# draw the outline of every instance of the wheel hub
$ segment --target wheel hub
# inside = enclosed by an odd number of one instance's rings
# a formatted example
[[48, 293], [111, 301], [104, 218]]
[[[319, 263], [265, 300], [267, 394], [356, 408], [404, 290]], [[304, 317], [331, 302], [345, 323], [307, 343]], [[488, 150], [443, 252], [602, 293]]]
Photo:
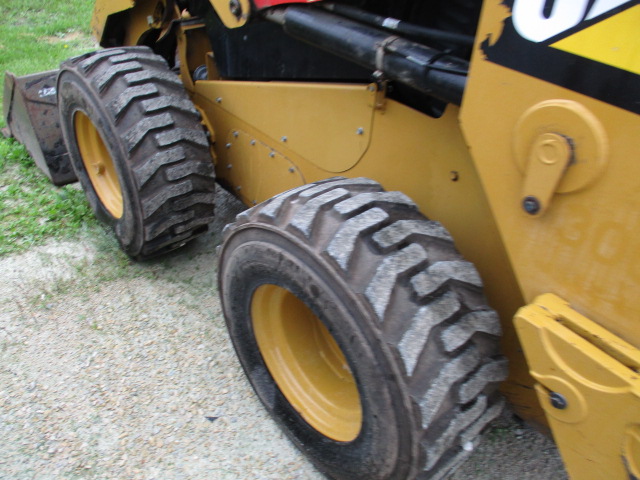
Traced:
[[252, 320], [258, 346], [269, 371], [282, 392], [289, 402], [311, 426], [324, 435], [338, 441], [352, 441], [358, 436], [362, 425], [362, 407], [355, 380], [344, 354], [329, 331], [304, 302], [286, 289], [273, 285], [262, 285], [255, 291], [252, 301]]
[[106, 209], [115, 218], [121, 218], [123, 214], [123, 202], [121, 186], [114, 163], [98, 131], [87, 115], [78, 110], [74, 117], [74, 124], [78, 147], [85, 168], [95, 192]]

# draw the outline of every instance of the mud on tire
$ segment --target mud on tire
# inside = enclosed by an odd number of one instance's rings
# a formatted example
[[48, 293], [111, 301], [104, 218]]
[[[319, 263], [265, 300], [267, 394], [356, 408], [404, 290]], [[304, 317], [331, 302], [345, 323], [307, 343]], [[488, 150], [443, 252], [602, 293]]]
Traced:
[[98, 217], [112, 226], [123, 250], [132, 257], [145, 258], [163, 253], [178, 247], [205, 231], [212, 220], [214, 199], [214, 172], [209, 143], [197, 112], [178, 77], [170, 71], [164, 59], [145, 47], [127, 47], [104, 50], [76, 57], [63, 63], [58, 80], [58, 98], [63, 134], [74, 169], [92, 207]]
[[[262, 402], [294, 442], [320, 470], [337, 479], [380, 479], [445, 478], [471, 453], [484, 427], [500, 413], [503, 403], [496, 386], [506, 377], [506, 360], [498, 354], [499, 321], [495, 312], [486, 306], [478, 273], [455, 249], [451, 237], [440, 224], [426, 219], [407, 196], [399, 192], [385, 192], [376, 182], [366, 179], [338, 179], [303, 186], [278, 196], [239, 215], [235, 224], [227, 228], [220, 254], [219, 285], [226, 322], [243, 367]], [[296, 345], [317, 334], [317, 328], [296, 331], [302, 319], [297, 306], [285, 320], [272, 319], [280, 313], [286, 316], [289, 297], [296, 297], [322, 324], [343, 356], [345, 365], [336, 377], [353, 377], [361, 409], [358, 423], [335, 433], [316, 420], [318, 407], [305, 404], [305, 393], [316, 377], [300, 373], [308, 362], [320, 362], [333, 353], [314, 356], [308, 345], [301, 349]], [[353, 402], [347, 381], [340, 398], [341, 378], [327, 382], [324, 368], [318, 388], [328, 385], [327, 398]], [[297, 377], [304, 393], [295, 393]], [[273, 292], [273, 298], [265, 301], [265, 293]], [[275, 356], [265, 346], [278, 350]], [[265, 314], [269, 328], [262, 325]], [[271, 331], [275, 338], [265, 342]], [[328, 370], [341, 370], [330, 364]]]

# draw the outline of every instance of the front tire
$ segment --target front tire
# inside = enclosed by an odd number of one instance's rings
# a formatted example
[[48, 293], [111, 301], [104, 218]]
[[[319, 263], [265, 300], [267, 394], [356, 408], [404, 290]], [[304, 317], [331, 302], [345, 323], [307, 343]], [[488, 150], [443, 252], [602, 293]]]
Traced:
[[58, 98], [61, 127], [74, 170], [97, 217], [111, 225], [123, 250], [132, 257], [142, 259], [158, 255], [176, 248], [206, 231], [213, 218], [215, 178], [209, 144], [197, 112], [178, 77], [170, 71], [164, 59], [145, 47], [127, 47], [103, 50], [73, 58], [63, 63], [58, 79]]
[[498, 353], [499, 322], [496, 314], [486, 306], [476, 270], [455, 251], [451, 238], [439, 224], [427, 220], [404, 194], [383, 191], [379, 184], [367, 179], [334, 179], [291, 190], [240, 215], [235, 224], [227, 229], [220, 253], [219, 282], [222, 304], [230, 334], [242, 364], [258, 396], [297, 446], [327, 475], [340, 479], [444, 478], [469, 455], [484, 427], [501, 412], [503, 402], [496, 389], [506, 374], [506, 362]]

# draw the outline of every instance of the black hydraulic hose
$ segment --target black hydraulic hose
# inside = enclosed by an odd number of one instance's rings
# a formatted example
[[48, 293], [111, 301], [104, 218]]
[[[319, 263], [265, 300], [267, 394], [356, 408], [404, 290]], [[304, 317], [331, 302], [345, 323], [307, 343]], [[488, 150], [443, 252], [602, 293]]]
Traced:
[[352, 6], [340, 4], [328, 4], [323, 7], [335, 13], [357, 21], [396, 32], [403, 35], [416, 39], [431, 41], [435, 40], [447, 43], [451, 43], [466, 47], [472, 47], [474, 44], [474, 37], [472, 36], [425, 27], [417, 25], [396, 19], [373, 14]]
[[368, 69], [382, 72], [386, 78], [408, 85], [417, 90], [449, 103], [460, 105], [465, 87], [469, 62], [434, 49], [396, 36], [380, 30], [319, 9], [294, 6], [267, 11], [266, 18], [281, 25], [286, 33], [298, 39], [353, 62]]

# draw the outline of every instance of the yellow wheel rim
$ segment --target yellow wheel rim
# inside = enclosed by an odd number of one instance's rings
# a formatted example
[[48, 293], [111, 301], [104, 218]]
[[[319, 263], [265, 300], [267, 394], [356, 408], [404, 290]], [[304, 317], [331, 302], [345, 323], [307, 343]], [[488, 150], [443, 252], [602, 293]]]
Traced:
[[79, 111], [74, 116], [74, 124], [77, 142], [82, 160], [90, 180], [99, 199], [108, 212], [115, 218], [121, 218], [123, 213], [123, 205], [122, 190], [113, 161], [99, 133], [87, 115]]
[[255, 292], [252, 301], [252, 318], [254, 331], [260, 351], [272, 376], [288, 401], [312, 427], [329, 438], [343, 442], [352, 441], [358, 436], [362, 423], [362, 408], [355, 380], [342, 351], [323, 323], [314, 315], [307, 305], [286, 289], [273, 285], [262, 285]]

